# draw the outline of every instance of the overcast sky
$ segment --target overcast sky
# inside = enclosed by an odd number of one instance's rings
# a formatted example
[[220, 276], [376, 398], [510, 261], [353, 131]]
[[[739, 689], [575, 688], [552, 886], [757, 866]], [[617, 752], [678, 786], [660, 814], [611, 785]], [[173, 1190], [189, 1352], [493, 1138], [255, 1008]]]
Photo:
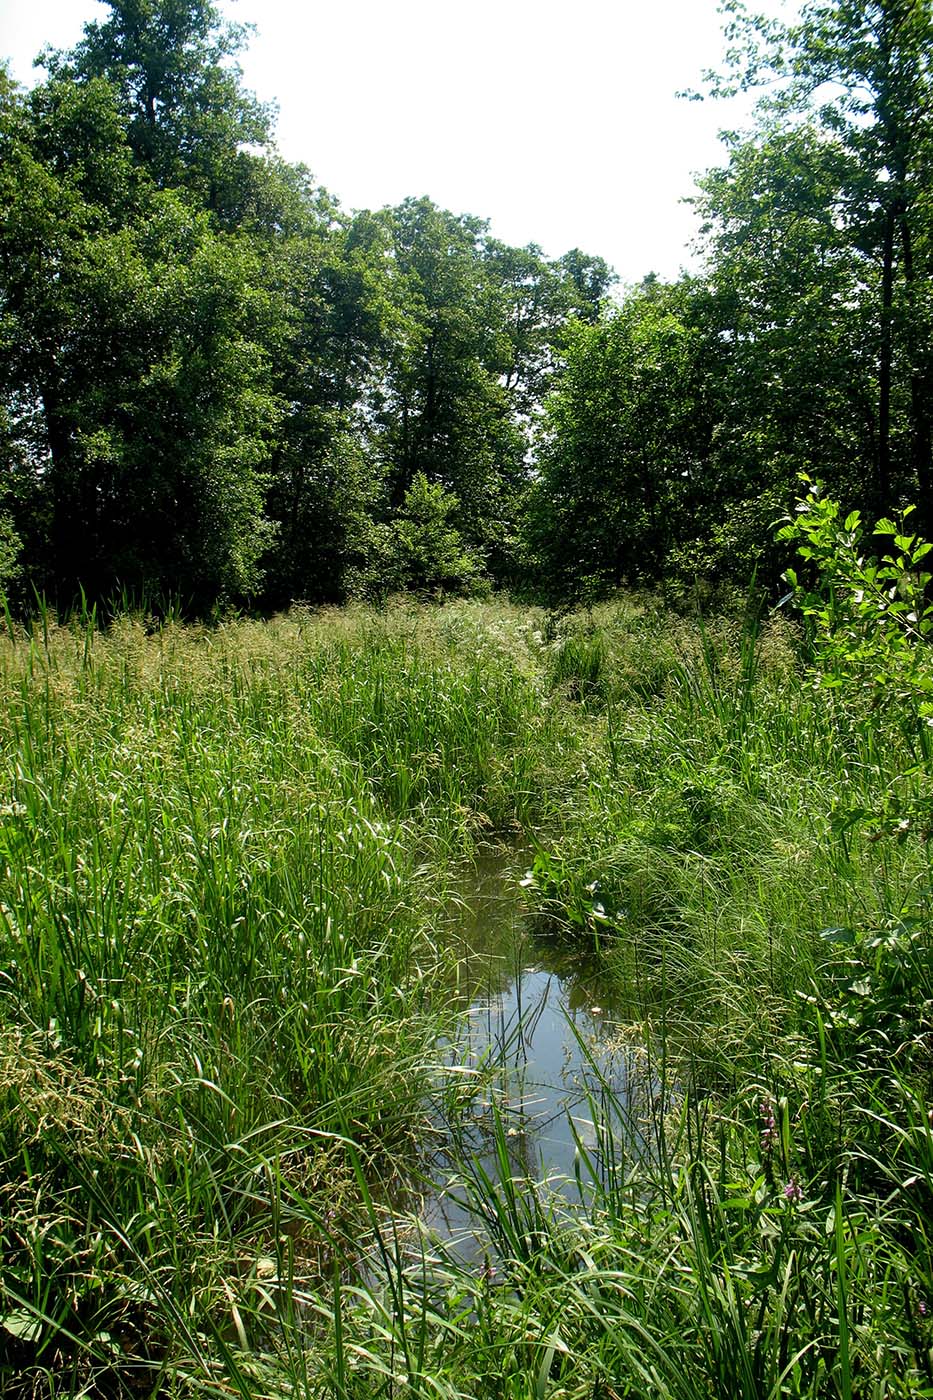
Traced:
[[[375, 207], [425, 193], [444, 207], [489, 218], [494, 235], [517, 245], [535, 241], [552, 257], [576, 246], [605, 257], [628, 282], [652, 271], [669, 278], [692, 261], [688, 246], [695, 233], [695, 217], [682, 201], [692, 190], [692, 174], [720, 162], [719, 128], [744, 125], [748, 101], [695, 103], [676, 99], [677, 90], [697, 84], [703, 69], [717, 64], [724, 49], [715, 0], [377, 0], [224, 0], [224, 13], [258, 29], [241, 60], [246, 86], [279, 105], [278, 144], [286, 159], [303, 161], [347, 208]], [[10, 58], [16, 79], [33, 82], [32, 58], [45, 43], [68, 48], [79, 38], [84, 20], [107, 12], [96, 0], [0, 0], [0, 56]]]

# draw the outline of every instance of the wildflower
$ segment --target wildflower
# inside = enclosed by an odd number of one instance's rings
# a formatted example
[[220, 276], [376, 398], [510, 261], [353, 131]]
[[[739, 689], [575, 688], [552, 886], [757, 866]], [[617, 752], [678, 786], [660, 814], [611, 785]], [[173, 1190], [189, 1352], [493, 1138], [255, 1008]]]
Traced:
[[801, 1201], [803, 1194], [802, 1188], [794, 1176], [792, 1177], [783, 1188], [783, 1194], [786, 1200], [791, 1204], [796, 1205]]
[[761, 1125], [760, 1136], [761, 1151], [770, 1152], [778, 1145], [779, 1139], [774, 1110], [774, 1104], [770, 1096], [766, 1096], [760, 1104], [759, 1113]]

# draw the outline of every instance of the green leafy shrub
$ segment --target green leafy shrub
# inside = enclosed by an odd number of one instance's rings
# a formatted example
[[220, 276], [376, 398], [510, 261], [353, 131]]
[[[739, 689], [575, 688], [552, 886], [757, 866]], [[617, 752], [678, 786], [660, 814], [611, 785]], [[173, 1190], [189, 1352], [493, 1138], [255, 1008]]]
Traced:
[[818, 684], [823, 688], [846, 688], [846, 700], [867, 694], [874, 703], [893, 703], [910, 729], [920, 720], [926, 728], [933, 726], [933, 666], [929, 649], [933, 634], [933, 608], [927, 596], [932, 574], [923, 565], [933, 545], [908, 531], [905, 522], [915, 507], [907, 507], [898, 522], [882, 518], [872, 530], [876, 539], [892, 539], [893, 549], [876, 557], [865, 553], [861, 514], [854, 510], [842, 521], [839, 503], [824, 495], [820, 485], [803, 476], [811, 490], [796, 506], [796, 515], [779, 530], [778, 539], [796, 544], [799, 556], [811, 565], [811, 579], [803, 580], [792, 567], [784, 573], [809, 627], [815, 662], [819, 668]]
[[490, 590], [483, 571], [483, 563], [478, 553], [465, 543], [451, 520], [459, 508], [458, 498], [439, 483], [431, 483], [423, 473], [418, 473], [407, 491], [403, 505], [392, 527], [392, 567], [396, 586], [426, 593], [454, 593], [480, 596]]
[[[855, 510], [842, 519], [839, 503], [823, 493], [822, 487], [805, 476], [801, 478], [810, 489], [779, 533], [780, 540], [794, 543], [810, 574], [803, 578], [791, 567], [784, 573], [808, 627], [815, 688], [827, 694], [829, 712], [839, 732], [859, 742], [862, 762], [874, 770], [872, 801], [867, 804], [839, 803], [833, 821], [841, 835], [867, 820], [873, 824], [876, 835], [889, 834], [903, 839], [912, 830], [927, 838], [933, 828], [933, 793], [927, 791], [933, 772], [933, 606], [928, 598], [933, 575], [925, 565], [933, 545], [910, 531], [905, 523], [914, 507], [907, 507], [898, 521], [883, 518], [874, 526], [873, 537], [892, 542], [888, 551], [873, 556], [866, 552], [861, 515]], [[887, 761], [881, 761], [879, 735], [893, 730], [901, 745], [889, 745]]]

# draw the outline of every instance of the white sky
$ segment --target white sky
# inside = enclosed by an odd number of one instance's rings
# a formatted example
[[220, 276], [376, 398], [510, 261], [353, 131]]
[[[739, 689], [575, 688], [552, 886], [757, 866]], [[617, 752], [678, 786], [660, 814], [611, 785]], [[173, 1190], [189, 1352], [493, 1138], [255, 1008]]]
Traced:
[[[698, 85], [702, 69], [718, 65], [724, 47], [714, 0], [418, 0], [222, 0], [226, 15], [258, 29], [241, 61], [246, 87], [279, 104], [278, 144], [286, 159], [303, 161], [346, 208], [375, 207], [425, 193], [444, 207], [490, 219], [493, 234], [511, 243], [538, 242], [551, 257], [576, 246], [606, 258], [626, 282], [652, 271], [669, 278], [692, 261], [687, 246], [695, 232], [695, 216], [681, 201], [692, 190], [692, 174], [722, 161], [717, 130], [744, 124], [749, 101], [692, 103], [674, 98], [678, 89]], [[32, 59], [42, 46], [69, 47], [79, 38], [84, 21], [107, 13], [97, 0], [0, 0], [0, 57], [8, 57], [19, 82], [33, 82]], [[760, 7], [778, 11], [781, 0], [767, 0]]]

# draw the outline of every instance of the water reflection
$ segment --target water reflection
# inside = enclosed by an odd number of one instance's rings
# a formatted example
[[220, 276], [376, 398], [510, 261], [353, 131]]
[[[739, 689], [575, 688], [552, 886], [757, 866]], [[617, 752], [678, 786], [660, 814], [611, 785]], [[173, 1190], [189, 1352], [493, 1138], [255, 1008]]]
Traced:
[[612, 993], [600, 976], [594, 955], [531, 931], [518, 882], [528, 861], [515, 851], [485, 852], [464, 882], [455, 931], [461, 962], [459, 993], [468, 1007], [460, 1037], [449, 1048], [450, 1071], [478, 1077], [483, 1089], [450, 1127], [454, 1143], [434, 1160], [432, 1174], [436, 1186], [424, 1201], [423, 1218], [428, 1227], [447, 1237], [467, 1234], [471, 1217], [463, 1205], [455, 1160], [472, 1160], [493, 1179], [502, 1172], [495, 1145], [497, 1121], [506, 1146], [510, 1174], [574, 1191], [585, 1188], [587, 1174], [605, 1161], [593, 1119], [601, 1122], [608, 1092], [623, 1106], [629, 1102], [634, 1084], [633, 1049], [620, 1034]]

